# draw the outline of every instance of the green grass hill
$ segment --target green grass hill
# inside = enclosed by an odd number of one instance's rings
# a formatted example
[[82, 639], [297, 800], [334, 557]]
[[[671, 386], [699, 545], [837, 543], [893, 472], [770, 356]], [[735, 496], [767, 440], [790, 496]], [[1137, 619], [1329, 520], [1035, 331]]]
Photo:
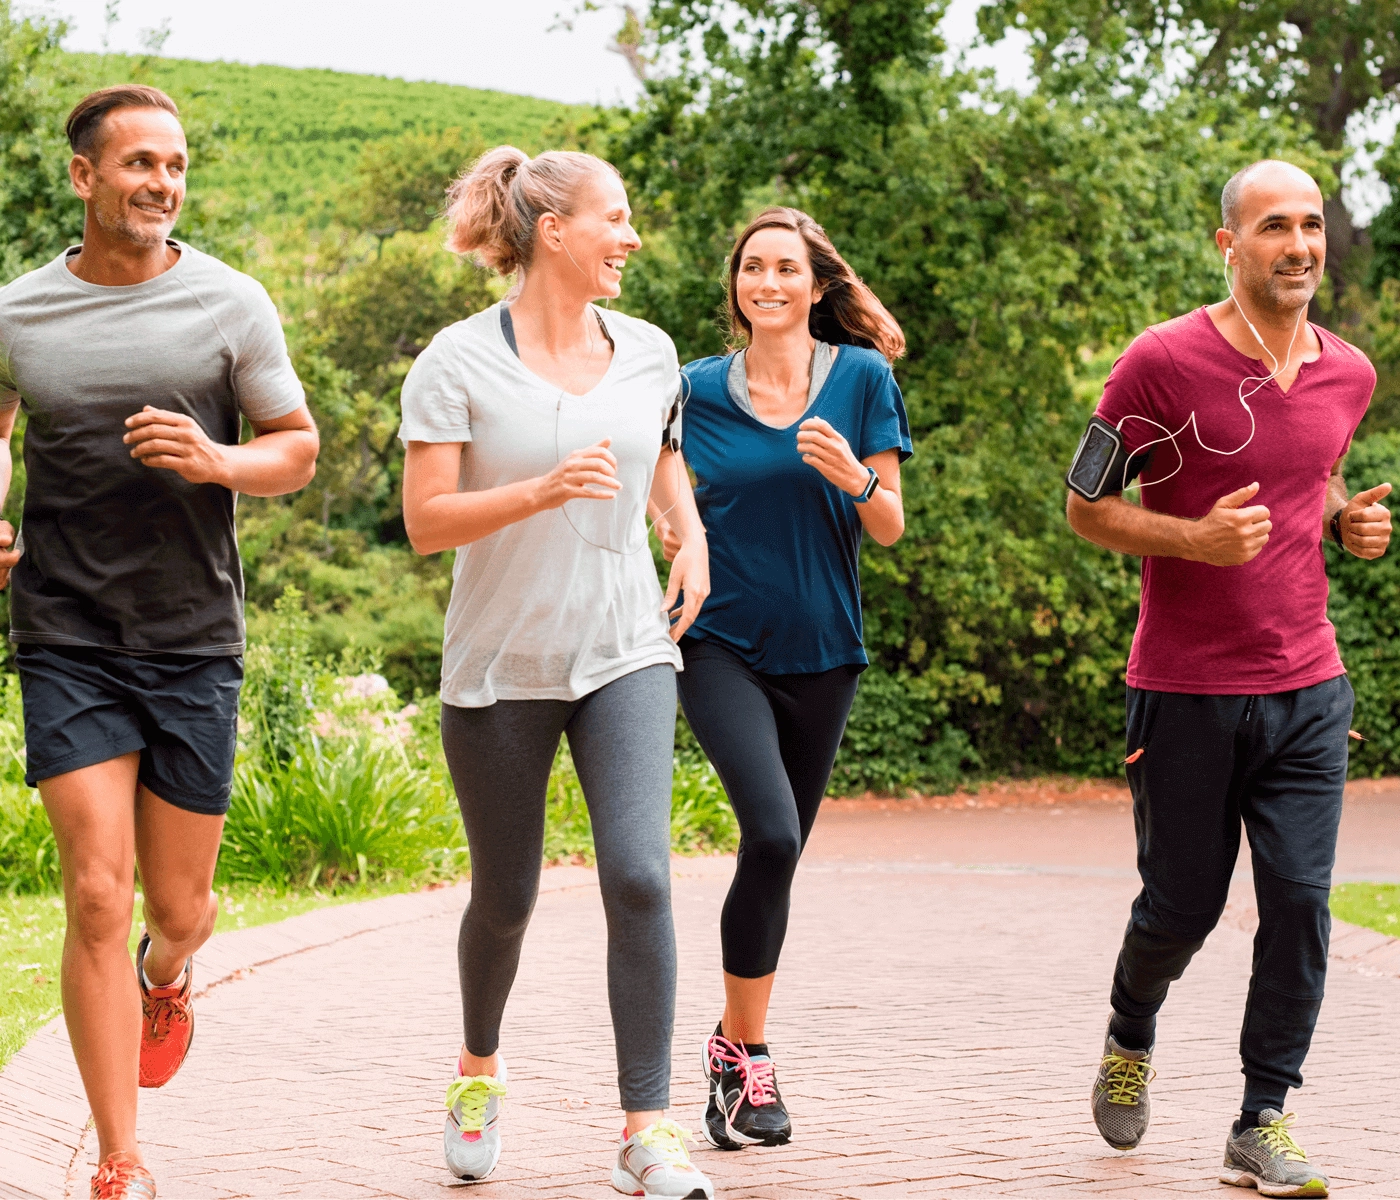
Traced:
[[487, 144], [514, 143], [531, 153], [563, 141], [587, 109], [536, 98], [453, 85], [329, 71], [125, 55], [69, 54], [82, 88], [135, 80], [164, 89], [178, 102], [197, 142], [214, 151], [211, 161], [193, 163], [192, 185], [221, 208], [243, 210], [253, 226], [261, 230], [283, 218], [306, 218], [314, 224], [328, 217], [335, 191], [349, 176], [365, 144], [409, 132], [430, 133], [456, 127], [477, 132]]

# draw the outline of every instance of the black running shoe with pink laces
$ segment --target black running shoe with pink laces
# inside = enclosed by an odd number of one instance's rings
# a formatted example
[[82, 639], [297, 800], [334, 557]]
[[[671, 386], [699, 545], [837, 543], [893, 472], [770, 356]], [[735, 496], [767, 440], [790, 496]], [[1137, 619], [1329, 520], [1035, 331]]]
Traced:
[[705, 1073], [710, 1084], [704, 1131], [707, 1140], [719, 1149], [738, 1150], [750, 1145], [779, 1146], [791, 1140], [791, 1123], [776, 1082], [773, 1064], [765, 1045], [733, 1042], [725, 1038], [717, 1026], [716, 1032], [706, 1040], [703, 1051]]

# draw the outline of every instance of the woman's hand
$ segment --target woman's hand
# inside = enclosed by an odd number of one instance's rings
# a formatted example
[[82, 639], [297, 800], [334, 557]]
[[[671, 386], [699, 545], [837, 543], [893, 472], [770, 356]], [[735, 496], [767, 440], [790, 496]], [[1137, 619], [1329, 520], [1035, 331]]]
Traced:
[[801, 423], [797, 437], [797, 448], [804, 462], [818, 470], [830, 483], [850, 495], [859, 496], [865, 489], [869, 480], [869, 471], [856, 457], [845, 438], [827, 420], [813, 417]]
[[557, 466], [539, 481], [541, 508], [557, 508], [572, 499], [613, 499], [622, 486], [616, 475], [618, 461], [609, 449], [611, 438], [590, 446], [576, 450], [567, 455]]
[[[671, 624], [672, 641], [678, 641], [695, 620], [710, 592], [710, 580], [707, 542], [703, 536], [692, 538], [680, 545], [674, 556], [667, 589], [662, 608]], [[684, 602], [677, 606], [677, 596], [684, 591]]]
[[673, 563], [682, 545], [682, 540], [679, 534], [660, 511], [656, 509], [653, 501], [649, 506], [649, 511], [652, 518], [652, 528], [661, 544], [664, 560], [669, 563]]

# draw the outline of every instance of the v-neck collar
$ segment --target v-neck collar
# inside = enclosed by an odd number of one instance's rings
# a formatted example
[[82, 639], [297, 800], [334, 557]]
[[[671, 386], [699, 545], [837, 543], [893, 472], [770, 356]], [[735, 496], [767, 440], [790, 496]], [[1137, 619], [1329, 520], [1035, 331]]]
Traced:
[[[1284, 398], [1291, 397], [1303, 380], [1304, 372], [1322, 362], [1329, 352], [1321, 330], [1310, 321], [1305, 319], [1305, 323], [1312, 329], [1318, 341], [1320, 353], [1315, 360], [1300, 362], [1298, 372], [1289, 388], [1283, 389], [1276, 379], [1270, 379], [1264, 387], [1272, 387]], [[1197, 312], [1216, 339], [1242, 362], [1261, 370], [1262, 374], [1256, 378], [1262, 379], [1270, 374], [1263, 359], [1252, 358], [1234, 346], [1218, 328], [1210, 315], [1208, 306], [1203, 305]]]

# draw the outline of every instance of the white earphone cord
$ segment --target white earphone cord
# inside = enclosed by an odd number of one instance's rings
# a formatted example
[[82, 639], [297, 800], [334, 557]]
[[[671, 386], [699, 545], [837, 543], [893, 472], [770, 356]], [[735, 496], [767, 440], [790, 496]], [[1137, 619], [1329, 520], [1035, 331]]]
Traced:
[[[1266, 377], [1248, 376], [1240, 382], [1238, 399], [1251, 421], [1251, 432], [1246, 441], [1234, 450], [1220, 450], [1206, 445], [1201, 437], [1194, 409], [1180, 429], [1174, 432], [1152, 419], [1135, 414], [1126, 414], [1115, 427], [1120, 433], [1127, 420], [1136, 419], [1160, 429], [1166, 436], [1145, 443], [1129, 456], [1130, 462], [1157, 445], [1170, 440], [1178, 455], [1178, 465], [1168, 474], [1158, 479], [1128, 484], [1128, 464], [1124, 463], [1122, 492], [1134, 487], [1139, 489], [1165, 482], [1184, 468], [1184, 456], [1175, 439], [1189, 427], [1203, 450], [1220, 455], [1230, 456], [1240, 453], [1251, 443], [1256, 431], [1256, 420], [1247, 400], [1286, 370], [1291, 361], [1291, 354], [1307, 305], [1302, 306], [1297, 317], [1285, 360], [1281, 365], [1245, 314], [1234, 293], [1229, 276], [1229, 262], [1233, 251], [1227, 251], [1226, 262], [1222, 272], [1230, 298], [1252, 334], [1274, 363], [1274, 371]], [[1251, 382], [1257, 385], [1246, 394], [1243, 389]]]
[[[688, 482], [684, 477], [678, 454], [673, 447], [672, 458], [677, 477], [677, 487], [676, 498], [668, 508], [659, 514], [655, 521], [644, 522], [644, 532], [638, 545], [629, 549], [622, 549], [595, 542], [584, 534], [572, 520], [568, 510], [568, 500], [561, 506], [561, 511], [570, 527], [581, 540], [591, 547], [624, 556], [636, 554], [647, 546], [650, 534], [655, 530], [657, 521], [664, 520], [680, 501], [681, 490]], [[674, 418], [668, 422], [668, 428], [682, 419], [684, 409], [689, 399], [690, 389], [689, 379], [681, 372], [679, 389], [674, 407]], [[559, 443], [561, 412], [567, 389], [561, 388], [556, 404], [555, 444], [556, 448], [556, 465], [564, 460]], [[590, 329], [590, 364], [596, 348]], [[599, 325], [607, 332], [599, 315]]]

